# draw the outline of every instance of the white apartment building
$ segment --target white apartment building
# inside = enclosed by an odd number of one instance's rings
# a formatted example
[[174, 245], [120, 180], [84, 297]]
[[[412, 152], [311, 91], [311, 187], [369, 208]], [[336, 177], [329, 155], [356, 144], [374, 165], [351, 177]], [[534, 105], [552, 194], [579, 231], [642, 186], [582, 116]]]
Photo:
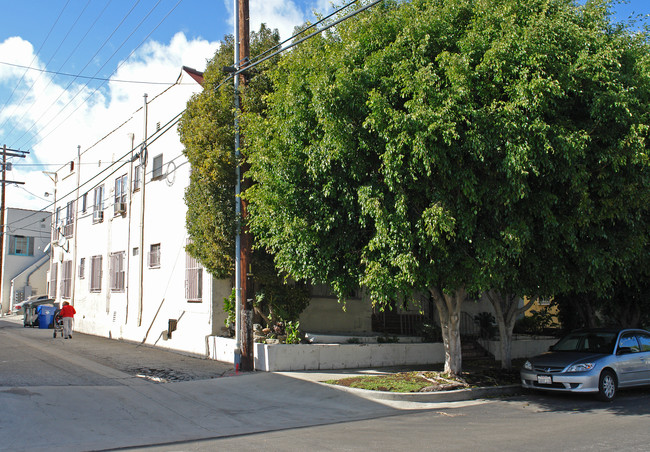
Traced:
[[37, 211], [14, 208], [5, 208], [5, 223], [2, 256], [2, 264], [0, 277], [1, 313], [6, 314], [13, 309], [13, 305], [22, 301], [33, 295], [44, 295], [46, 290], [47, 252], [47, 247], [50, 241], [50, 212]]
[[59, 300], [68, 300], [76, 309], [75, 330], [96, 335], [139, 342], [206, 356], [207, 337], [220, 332], [225, 316], [222, 308], [223, 298], [231, 293], [231, 282], [211, 279], [196, 261], [184, 253], [186, 241], [184, 192], [189, 183], [190, 168], [177, 133], [176, 124], [191, 95], [201, 90], [194, 71], [184, 67], [177, 84], [158, 95], [146, 97], [132, 105], [135, 111], [129, 119], [116, 121], [121, 124], [107, 135], [105, 131], [98, 131], [98, 141], [84, 150], [79, 149], [77, 159], [57, 170], [53, 177], [56, 197], [52, 225], [52, 258], [49, 265], [48, 290], [50, 296]]

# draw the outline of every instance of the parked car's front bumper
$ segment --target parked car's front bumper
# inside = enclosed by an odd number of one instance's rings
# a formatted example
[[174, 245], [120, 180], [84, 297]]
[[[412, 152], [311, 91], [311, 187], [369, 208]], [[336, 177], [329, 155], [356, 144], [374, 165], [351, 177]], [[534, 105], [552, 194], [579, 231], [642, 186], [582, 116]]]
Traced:
[[[598, 392], [599, 372], [582, 372], [568, 373], [564, 372], [560, 373], [541, 373], [533, 371], [521, 370], [520, 375], [523, 388], [552, 391], [573, 392]], [[551, 384], [540, 383], [539, 376], [551, 378]]]

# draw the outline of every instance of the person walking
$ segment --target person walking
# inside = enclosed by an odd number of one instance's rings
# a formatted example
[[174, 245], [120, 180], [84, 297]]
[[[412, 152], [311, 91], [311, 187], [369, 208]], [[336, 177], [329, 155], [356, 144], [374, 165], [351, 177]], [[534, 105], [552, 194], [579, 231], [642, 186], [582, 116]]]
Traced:
[[74, 315], [76, 314], [76, 310], [67, 301], [63, 301], [63, 306], [60, 311], [60, 314], [62, 318], [63, 324], [63, 333], [64, 339], [68, 339], [72, 337], [72, 327]]

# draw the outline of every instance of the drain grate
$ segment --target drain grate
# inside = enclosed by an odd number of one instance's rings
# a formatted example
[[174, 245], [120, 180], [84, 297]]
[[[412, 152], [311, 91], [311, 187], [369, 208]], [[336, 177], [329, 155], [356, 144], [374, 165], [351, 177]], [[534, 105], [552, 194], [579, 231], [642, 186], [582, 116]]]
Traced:
[[195, 378], [188, 374], [173, 370], [167, 369], [142, 368], [129, 369], [136, 377], [146, 379], [146, 380], [158, 383], [163, 383], [185, 381], [193, 380]]

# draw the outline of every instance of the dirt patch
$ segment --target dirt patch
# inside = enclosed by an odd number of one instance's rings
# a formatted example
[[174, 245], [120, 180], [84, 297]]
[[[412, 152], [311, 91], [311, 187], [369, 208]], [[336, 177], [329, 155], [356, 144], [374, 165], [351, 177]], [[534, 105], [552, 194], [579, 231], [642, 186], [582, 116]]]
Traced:
[[329, 381], [328, 383], [355, 388], [381, 391], [398, 392], [433, 392], [469, 388], [500, 386], [518, 384], [520, 380], [519, 373], [519, 365], [513, 364], [513, 368], [506, 370], [500, 368], [500, 363], [492, 361], [484, 361], [482, 362], [470, 362], [465, 365], [465, 370], [457, 377], [451, 376], [440, 370], [426, 370], [395, 372], [390, 372], [380, 375], [350, 377], [338, 380]]

